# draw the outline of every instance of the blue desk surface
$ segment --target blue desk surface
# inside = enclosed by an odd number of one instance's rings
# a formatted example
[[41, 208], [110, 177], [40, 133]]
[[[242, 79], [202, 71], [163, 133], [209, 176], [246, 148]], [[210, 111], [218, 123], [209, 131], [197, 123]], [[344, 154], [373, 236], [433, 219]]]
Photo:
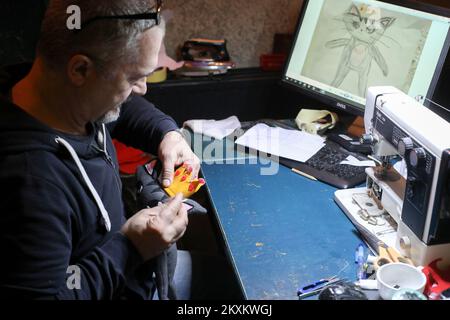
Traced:
[[[355, 250], [361, 241], [353, 225], [333, 200], [336, 189], [326, 184], [308, 179], [295, 173], [280, 164], [276, 175], [261, 175], [261, 168], [267, 168], [273, 165], [266, 160], [258, 162], [255, 156], [242, 154], [233, 149], [233, 144], [206, 139], [203, 143], [198, 141], [200, 146], [195, 151], [202, 161], [202, 172], [207, 183], [206, 187], [231, 260], [246, 299], [297, 299], [297, 288], [318, 280], [336, 275], [352, 281], [356, 279]], [[220, 151], [219, 157], [200, 153], [215, 144], [216, 150]], [[248, 159], [244, 162], [235, 161], [225, 164], [225, 160], [234, 159]], [[194, 135], [194, 139], [202, 139], [198, 135]], [[216, 158], [216, 163], [212, 163], [211, 158]]]
[[354, 262], [355, 249], [361, 241], [355, 232], [353, 225], [335, 203], [333, 197], [336, 189], [320, 182], [313, 181], [293, 173], [287, 168], [280, 165], [278, 174], [271, 176], [260, 176], [260, 165], [215, 164], [211, 165], [203, 164], [202, 170], [207, 183], [207, 187], [219, 224], [227, 245], [233, 264], [238, 275], [246, 298], [251, 299], [297, 299], [296, 292], [298, 287], [323, 278], [335, 275], [341, 270], [340, 276], [353, 281], [356, 277], [356, 268]]

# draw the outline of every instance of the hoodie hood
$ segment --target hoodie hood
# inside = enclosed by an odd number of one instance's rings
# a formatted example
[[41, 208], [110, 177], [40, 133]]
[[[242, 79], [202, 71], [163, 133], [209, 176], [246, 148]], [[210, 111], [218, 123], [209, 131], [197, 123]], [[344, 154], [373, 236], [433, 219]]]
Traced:
[[94, 187], [79, 158], [87, 160], [99, 156], [99, 153], [103, 153], [110, 160], [106, 145], [106, 130], [104, 125], [98, 126], [91, 124], [88, 130], [88, 136], [74, 136], [63, 133], [60, 133], [34, 118], [19, 107], [8, 101], [7, 96], [14, 84], [26, 75], [9, 74], [7, 71], [1, 71], [0, 91], [4, 94], [0, 101], [0, 157], [5, 156], [36, 151], [45, 151], [53, 153], [58, 153], [62, 151], [68, 152], [71, 158], [79, 171], [84, 182], [92, 196], [101, 214], [101, 221], [107, 231], [111, 231], [111, 224], [109, 216], [100, 197]]
[[19, 81], [24, 78], [31, 68], [31, 64], [19, 64], [21, 65], [9, 66], [0, 70], [0, 155], [11, 154], [41, 150], [52, 152], [58, 152], [60, 145], [54, 140], [62, 135], [65, 138], [70, 137], [70, 143], [80, 158], [89, 159], [98, 155], [98, 153], [92, 146], [97, 145], [96, 139], [101, 131], [101, 125], [91, 123], [88, 128], [89, 136], [74, 136], [59, 132], [34, 118], [27, 113], [22, 109], [9, 101], [9, 93], [13, 86]]
[[89, 136], [74, 136], [59, 132], [35, 119], [17, 106], [2, 98], [0, 101], [0, 155], [14, 154], [41, 150], [55, 153], [60, 150], [60, 146], [55, 139], [59, 137], [70, 138], [70, 143], [80, 158], [89, 159], [98, 156], [98, 152], [92, 147], [97, 145], [96, 139], [101, 131], [101, 125], [89, 124]]
[[55, 152], [59, 149], [58, 145], [55, 141], [57, 134], [55, 131], [34, 119], [18, 107], [5, 100], [0, 100], [0, 155], [15, 154], [19, 153], [39, 150], [43, 150], [51, 152]]

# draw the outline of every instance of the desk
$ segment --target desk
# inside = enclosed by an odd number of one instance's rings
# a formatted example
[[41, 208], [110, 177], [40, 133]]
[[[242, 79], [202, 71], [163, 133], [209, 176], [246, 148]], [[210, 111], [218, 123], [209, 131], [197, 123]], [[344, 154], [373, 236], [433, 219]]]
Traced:
[[[323, 278], [335, 275], [341, 270], [340, 277], [344, 277], [352, 281], [356, 279], [356, 267], [354, 263], [354, 253], [357, 246], [361, 241], [351, 223], [333, 200], [335, 188], [293, 173], [287, 168], [280, 165], [278, 173], [272, 176], [262, 176], [259, 170], [267, 165], [250, 164], [248, 160], [246, 164], [202, 164], [202, 172], [207, 183], [206, 188], [220, 229], [225, 242], [227, 252], [240, 282], [245, 299], [297, 299], [296, 292], [298, 287]], [[204, 157], [204, 161], [211, 160]], [[208, 146], [206, 141], [203, 146]]]

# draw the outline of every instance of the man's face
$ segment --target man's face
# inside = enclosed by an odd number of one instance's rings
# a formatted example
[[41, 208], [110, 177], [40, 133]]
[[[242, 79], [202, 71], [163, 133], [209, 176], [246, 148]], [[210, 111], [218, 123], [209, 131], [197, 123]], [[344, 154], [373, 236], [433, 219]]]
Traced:
[[158, 61], [158, 55], [162, 40], [162, 34], [155, 27], [146, 31], [139, 40], [138, 53], [137, 60], [132, 63], [126, 64], [121, 64], [112, 78], [106, 79], [100, 77], [96, 78], [98, 82], [94, 100], [95, 104], [98, 108], [98, 112], [96, 116], [97, 121], [105, 123], [115, 121], [119, 117], [121, 105], [133, 94], [141, 95], [145, 95], [147, 90], [146, 79], [156, 68]]

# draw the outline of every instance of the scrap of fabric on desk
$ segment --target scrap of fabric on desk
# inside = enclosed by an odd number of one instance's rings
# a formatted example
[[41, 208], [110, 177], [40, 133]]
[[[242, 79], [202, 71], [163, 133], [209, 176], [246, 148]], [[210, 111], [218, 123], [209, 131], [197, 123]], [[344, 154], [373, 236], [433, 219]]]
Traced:
[[362, 161], [351, 155], [349, 155], [346, 159], [341, 162], [340, 164], [347, 164], [352, 166], [367, 167], [375, 167], [376, 165], [374, 161], [370, 160], [368, 160]]
[[189, 120], [183, 123], [183, 127], [187, 127], [191, 129], [195, 133], [201, 134], [215, 138], [220, 140], [234, 132], [235, 130], [240, 128], [241, 124], [239, 120], [236, 116], [232, 116], [222, 120]]

